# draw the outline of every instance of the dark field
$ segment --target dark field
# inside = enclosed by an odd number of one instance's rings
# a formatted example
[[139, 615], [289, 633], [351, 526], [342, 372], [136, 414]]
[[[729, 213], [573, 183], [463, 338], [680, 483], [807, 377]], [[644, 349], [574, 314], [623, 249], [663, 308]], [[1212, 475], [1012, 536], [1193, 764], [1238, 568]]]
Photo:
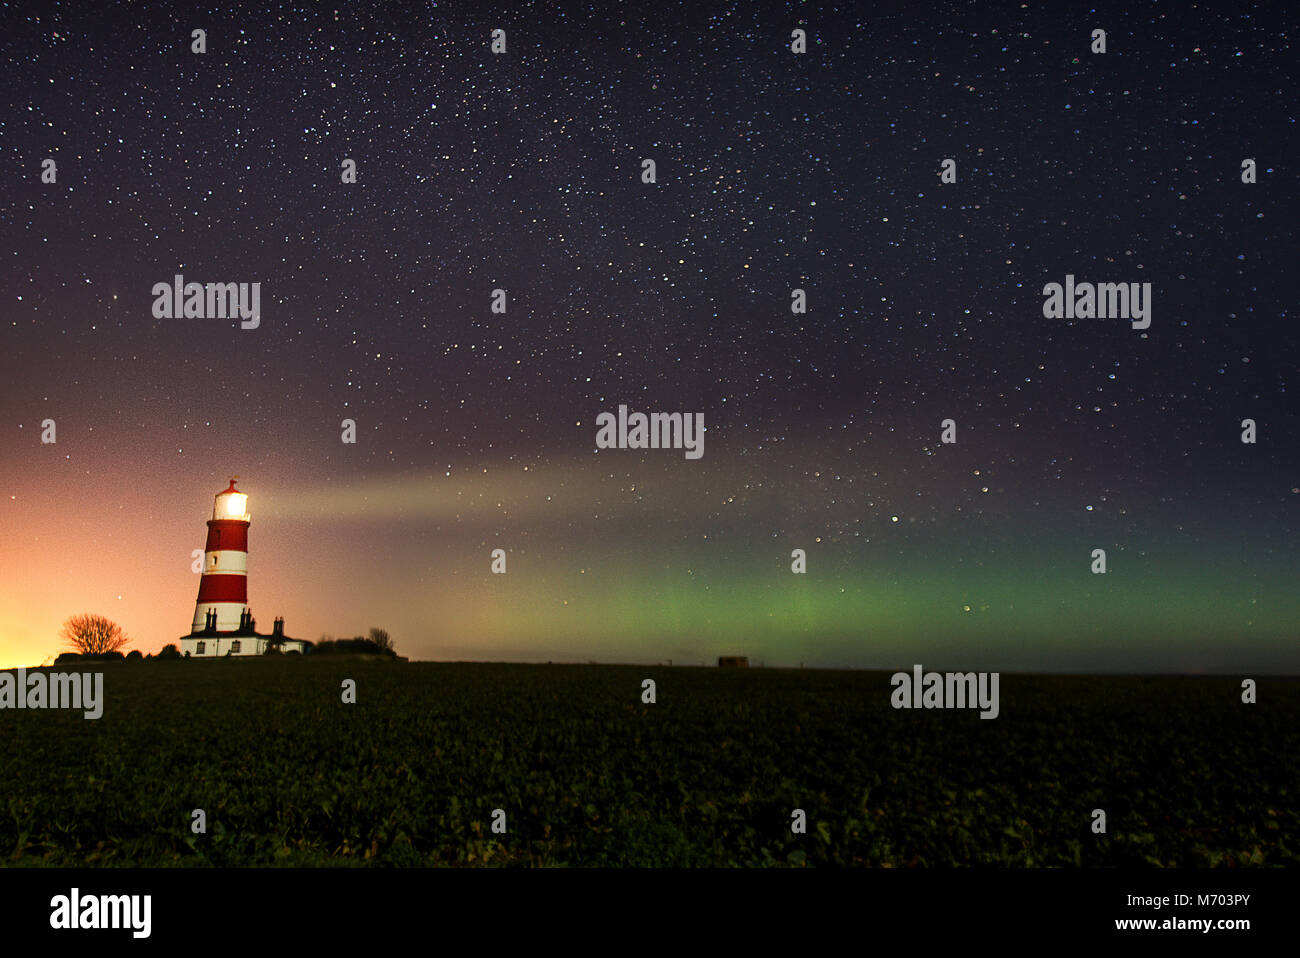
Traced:
[[[105, 672], [103, 718], [87, 722], [80, 711], [0, 711], [0, 778], [5, 812], [0, 846], [6, 865], [337, 865], [918, 866], [1295, 866], [1300, 858], [1300, 681], [1261, 679], [1258, 705], [1242, 705], [1237, 678], [1001, 677], [1001, 717], [981, 721], [977, 711], [893, 711], [887, 673], [595, 666], [400, 663], [292, 660], [102, 663], [62, 668]], [[357, 679], [358, 704], [341, 704], [342, 679]], [[807, 835], [791, 834], [791, 809], [807, 811]], [[657, 681], [658, 704], [641, 704], [641, 680]], [[190, 833], [194, 808], [207, 811], [207, 835]], [[508, 834], [491, 834], [492, 809], [506, 811]], [[1092, 809], [1106, 811], [1108, 834], [1091, 834]]]

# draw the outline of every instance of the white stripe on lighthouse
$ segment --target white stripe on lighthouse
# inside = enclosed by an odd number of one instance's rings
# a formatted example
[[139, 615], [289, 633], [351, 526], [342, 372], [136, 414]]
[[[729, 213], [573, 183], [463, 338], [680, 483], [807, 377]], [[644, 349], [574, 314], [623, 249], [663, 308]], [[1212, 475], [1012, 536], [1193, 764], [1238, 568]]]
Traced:
[[205, 553], [204, 572], [216, 574], [247, 574], [247, 553], [242, 551], [221, 550]]
[[217, 612], [217, 632], [232, 632], [238, 630], [242, 613], [245, 607], [243, 603], [215, 602], [217, 603], [201, 603], [197, 605], [194, 620], [192, 624], [192, 632], [202, 632], [205, 628], [207, 611], [214, 608]]

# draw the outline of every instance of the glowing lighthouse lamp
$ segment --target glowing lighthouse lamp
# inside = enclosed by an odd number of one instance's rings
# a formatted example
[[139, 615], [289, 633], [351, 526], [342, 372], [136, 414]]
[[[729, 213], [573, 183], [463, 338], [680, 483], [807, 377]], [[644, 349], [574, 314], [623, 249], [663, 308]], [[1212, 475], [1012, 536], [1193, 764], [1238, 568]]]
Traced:
[[219, 509], [223, 510], [222, 519], [231, 519], [249, 521], [246, 507], [248, 495], [234, 491], [234, 483], [239, 477], [232, 477], [231, 486], [226, 490], [218, 494], [214, 508], [214, 519], [218, 518], [215, 513]]
[[283, 618], [276, 618], [271, 635], [258, 635], [247, 601], [248, 528], [251, 522], [247, 507], [248, 496], [235, 488], [237, 476], [231, 478], [229, 486], [215, 496], [212, 517], [207, 523], [208, 529], [202, 573], [190, 635], [180, 639], [182, 654], [192, 657], [245, 656], [263, 654], [268, 644], [274, 644], [285, 652], [308, 652], [313, 643], [285, 638], [283, 631]]

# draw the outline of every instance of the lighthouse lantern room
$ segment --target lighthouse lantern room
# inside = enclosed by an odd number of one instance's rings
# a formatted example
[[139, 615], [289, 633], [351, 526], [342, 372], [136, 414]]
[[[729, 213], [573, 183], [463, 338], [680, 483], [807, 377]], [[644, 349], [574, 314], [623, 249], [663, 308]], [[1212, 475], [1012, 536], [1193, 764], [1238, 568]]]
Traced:
[[238, 477], [231, 477], [228, 487], [215, 495], [212, 517], [207, 523], [208, 528], [202, 572], [190, 635], [180, 638], [181, 652], [188, 657], [213, 657], [258, 655], [266, 651], [268, 645], [274, 645], [284, 652], [308, 652], [312, 643], [283, 636], [283, 618], [276, 618], [273, 633], [266, 635], [257, 634], [247, 596], [248, 528], [251, 520], [248, 511], [248, 496], [234, 488]]

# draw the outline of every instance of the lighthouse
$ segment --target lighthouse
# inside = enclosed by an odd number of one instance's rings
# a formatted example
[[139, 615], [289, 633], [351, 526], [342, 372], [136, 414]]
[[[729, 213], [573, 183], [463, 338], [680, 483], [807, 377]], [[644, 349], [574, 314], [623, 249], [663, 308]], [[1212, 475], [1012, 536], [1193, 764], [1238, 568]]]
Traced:
[[238, 477], [232, 477], [227, 488], [216, 494], [211, 518], [207, 522], [207, 533], [202, 572], [190, 635], [181, 638], [181, 652], [188, 657], [244, 656], [263, 654], [269, 644], [284, 652], [308, 652], [312, 643], [284, 637], [282, 618], [276, 618], [273, 633], [261, 636], [256, 632], [247, 594], [248, 531], [251, 520], [248, 511], [248, 496], [234, 487]]
[[212, 518], [206, 523], [208, 528], [203, 567], [191, 632], [198, 632], [210, 628], [218, 632], [233, 632], [243, 628], [249, 611], [247, 607], [247, 569], [249, 516], [247, 510], [247, 495], [236, 490], [235, 483], [238, 477], [232, 477], [228, 488], [215, 496]]

